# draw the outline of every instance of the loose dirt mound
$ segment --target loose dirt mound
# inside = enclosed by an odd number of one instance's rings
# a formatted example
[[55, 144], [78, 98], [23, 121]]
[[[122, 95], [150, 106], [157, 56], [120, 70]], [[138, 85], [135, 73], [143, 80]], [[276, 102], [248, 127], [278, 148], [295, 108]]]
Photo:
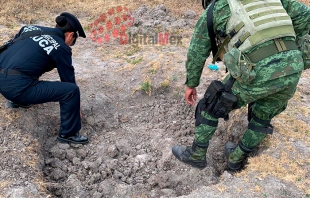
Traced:
[[[81, 133], [87, 135], [91, 142], [87, 145], [78, 145], [60, 144], [55, 141], [59, 125], [59, 107], [57, 103], [38, 104], [27, 110], [21, 109], [13, 110], [4, 107], [6, 100], [0, 97], [2, 115], [0, 119], [1, 169], [0, 195], [4, 197], [159, 197], [281, 197], [309, 197], [310, 174], [309, 165], [310, 146], [309, 141], [309, 108], [308, 97], [309, 93], [308, 70], [304, 73], [296, 95], [290, 103], [287, 111], [274, 120], [275, 134], [264, 141], [249, 160], [246, 171], [233, 175], [226, 171], [226, 163], [223, 150], [226, 141], [237, 142], [247, 127], [246, 107], [231, 113], [229, 122], [220, 121], [219, 127], [210, 143], [207, 156], [208, 166], [202, 170], [195, 169], [179, 162], [172, 156], [171, 147], [178, 144], [191, 145], [194, 135], [194, 107], [189, 106], [184, 100], [185, 64], [187, 48], [189, 44], [191, 29], [195, 15], [193, 11], [184, 12], [184, 18], [178, 19], [170, 16], [163, 4], [152, 9], [142, 6], [132, 15], [140, 17], [136, 26], [131, 29], [132, 35], [148, 33], [157, 28], [182, 36], [182, 43], [178, 45], [131, 45], [99, 44], [89, 39], [79, 39], [77, 45], [73, 48], [77, 82], [81, 90], [81, 107], [83, 116]], [[225, 76], [225, 68], [220, 64], [220, 71], [213, 71], [205, 68], [198, 91], [200, 99], [211, 81]], [[57, 71], [42, 76], [47, 80], [58, 80]]]

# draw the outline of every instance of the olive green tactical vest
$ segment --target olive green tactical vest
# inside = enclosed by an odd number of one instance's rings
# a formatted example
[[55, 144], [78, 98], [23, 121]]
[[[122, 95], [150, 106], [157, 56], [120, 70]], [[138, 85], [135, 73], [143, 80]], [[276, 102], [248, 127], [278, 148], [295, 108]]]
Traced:
[[296, 37], [293, 27], [291, 19], [282, 5], [280, 0], [228, 0], [231, 12], [231, 16], [228, 22], [226, 30], [227, 35], [231, 37], [225, 50], [228, 51], [234, 47], [236, 47], [243, 52], [255, 46], [267, 41], [277, 38], [288, 36]]

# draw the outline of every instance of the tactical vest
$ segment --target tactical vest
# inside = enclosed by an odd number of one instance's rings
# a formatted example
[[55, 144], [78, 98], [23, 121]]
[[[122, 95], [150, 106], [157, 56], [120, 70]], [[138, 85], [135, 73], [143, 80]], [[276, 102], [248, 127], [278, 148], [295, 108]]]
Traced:
[[226, 32], [230, 39], [227, 46], [225, 46], [225, 50], [228, 51], [235, 47], [236, 47], [243, 52], [253, 47], [265, 42], [273, 39], [287, 36], [296, 37], [295, 31], [294, 31], [291, 19], [282, 5], [280, 0], [228, 0], [231, 12], [231, 16], [227, 24]]

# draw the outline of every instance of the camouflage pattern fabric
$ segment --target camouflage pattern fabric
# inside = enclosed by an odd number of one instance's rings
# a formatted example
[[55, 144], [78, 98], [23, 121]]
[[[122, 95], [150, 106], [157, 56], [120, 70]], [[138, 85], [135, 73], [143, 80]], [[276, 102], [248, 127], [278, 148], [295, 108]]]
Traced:
[[231, 50], [224, 54], [223, 58], [223, 62], [228, 70], [231, 76], [237, 80], [238, 81], [243, 83], [244, 84], [249, 84], [255, 78], [256, 74], [254, 69], [253, 68], [257, 65], [253, 63], [252, 63], [248, 60], [247, 60], [246, 56], [242, 54], [242, 53], [239, 49], [235, 48], [231, 49]]
[[297, 41], [298, 45], [299, 48], [302, 53], [304, 64], [304, 69], [306, 69], [310, 68], [310, 35], [308, 34], [304, 35], [303, 37], [299, 37]]
[[[304, 67], [301, 51], [296, 50], [292, 50], [276, 54], [257, 62], [254, 69], [256, 74], [255, 78], [248, 84], [241, 83], [236, 81], [232, 89], [233, 93], [238, 97], [238, 106], [244, 106], [254, 101], [253, 112], [258, 118], [264, 120], [270, 120], [275, 116], [285, 110], [288, 101], [294, 94], [302, 71]], [[209, 56], [211, 51], [211, 44], [206, 24], [206, 15], [207, 10], [202, 14], [197, 23], [194, 31], [188, 51], [186, 64], [187, 76], [185, 84], [190, 87], [198, 87], [203, 68], [206, 60]], [[310, 30], [310, 9], [306, 6], [293, 0], [282, 0], [282, 5], [287, 11], [293, 22], [294, 29], [297, 37], [305, 35]], [[223, 36], [230, 13], [229, 6], [226, 0], [218, 0], [215, 5], [213, 12], [213, 23], [218, 36]], [[259, 144], [264, 138], [266, 134], [248, 129], [245, 132], [241, 140], [244, 146], [250, 150]], [[212, 137], [217, 127], [213, 127], [203, 124], [195, 127], [195, 140], [200, 144], [206, 144]], [[230, 156], [229, 160], [233, 162], [238, 162], [244, 159], [246, 155], [238, 146], [235, 151]], [[250, 53], [273, 42], [274, 41], [268, 41], [245, 52]], [[202, 116], [210, 120], [217, 120], [203, 111]], [[296, 40], [292, 37], [284, 37], [283, 40]], [[259, 126], [261, 125], [252, 120], [251, 123]]]
[[[206, 23], [206, 15], [207, 10], [202, 14], [197, 23], [194, 31], [188, 51], [187, 56], [186, 66], [187, 74], [187, 78], [185, 84], [190, 87], [198, 87], [202, 71], [206, 60], [209, 56], [211, 51], [211, 45]], [[287, 11], [293, 22], [295, 32], [298, 37], [304, 36], [309, 31], [310, 27], [310, 8], [300, 3], [293, 0], [282, 0], [282, 4]], [[218, 0], [215, 4], [213, 12], [213, 16], [214, 28], [220, 32], [225, 32], [226, 25], [230, 15], [229, 4], [228, 6], [227, 0]], [[249, 50], [247, 53], [249, 53], [258, 49], [271, 43], [272, 42], [266, 42]], [[287, 37], [282, 40], [294, 40], [293, 38]], [[278, 67], [275, 72], [281, 71], [283, 69]], [[300, 71], [291, 71], [291, 73], [295, 73]], [[257, 67], [256, 70], [258, 70], [262, 67]], [[283, 74], [288, 75], [289, 73]]]
[[[201, 124], [195, 127], [195, 139], [198, 144], [203, 144], [201, 145], [207, 144], [212, 137], [215, 131], [216, 131], [216, 127], [210, 126], [205, 124]], [[208, 114], [204, 111], [202, 111], [201, 114], [203, 117], [209, 120], [216, 121], [219, 119], [215, 118], [214, 118]]]

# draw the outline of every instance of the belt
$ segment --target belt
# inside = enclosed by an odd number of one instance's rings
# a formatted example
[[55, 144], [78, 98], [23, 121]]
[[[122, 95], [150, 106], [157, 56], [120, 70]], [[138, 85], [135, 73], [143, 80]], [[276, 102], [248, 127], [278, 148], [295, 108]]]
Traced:
[[5, 74], [5, 71], [7, 71], [6, 74], [9, 75], [25, 75], [25, 74], [17, 70], [11, 69], [6, 69], [8, 70], [2, 69], [0, 69], [0, 74]]
[[274, 42], [269, 45], [263, 47], [253, 52], [245, 54], [250, 60], [252, 63], [256, 63], [263, 59], [275, 54], [277, 54], [277, 53], [289, 50], [298, 50], [298, 47], [295, 41], [284, 41], [280, 39], [274, 39]]

